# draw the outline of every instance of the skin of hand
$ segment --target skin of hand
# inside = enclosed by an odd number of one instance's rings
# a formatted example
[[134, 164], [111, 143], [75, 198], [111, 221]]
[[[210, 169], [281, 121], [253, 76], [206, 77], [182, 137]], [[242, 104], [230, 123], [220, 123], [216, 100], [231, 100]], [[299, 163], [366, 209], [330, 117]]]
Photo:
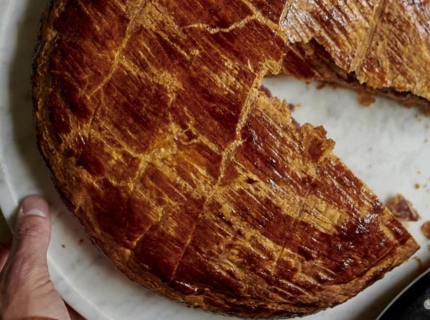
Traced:
[[71, 314], [59, 294], [55, 289], [49, 274], [47, 262], [47, 251], [51, 235], [51, 218], [48, 204], [42, 197], [32, 196], [24, 200], [18, 212], [12, 245], [9, 254], [7, 246], [2, 248], [0, 254], [0, 268], [2, 268], [0, 275], [0, 319], [7, 320], [15, 320], [45, 318], [65, 320], [72, 320], [83, 319], [72, 310]]

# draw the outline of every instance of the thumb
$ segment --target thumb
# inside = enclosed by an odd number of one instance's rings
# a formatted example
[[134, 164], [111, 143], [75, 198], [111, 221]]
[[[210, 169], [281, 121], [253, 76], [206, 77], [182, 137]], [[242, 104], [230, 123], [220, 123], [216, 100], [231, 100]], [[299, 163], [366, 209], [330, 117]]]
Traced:
[[0, 274], [0, 319], [23, 319], [30, 316], [49, 317], [56, 319], [70, 319], [63, 301], [54, 287], [49, 275], [47, 263], [47, 251], [51, 234], [51, 225], [49, 207], [46, 201], [42, 197], [32, 196], [24, 200], [18, 213], [11, 252], [4, 268]]
[[[51, 233], [49, 209], [48, 205], [43, 198], [33, 196], [25, 199], [21, 205], [17, 217], [14, 233], [11, 251], [5, 266], [1, 273], [0, 282], [0, 302], [1, 312], [0, 319], [19, 319], [29, 315], [35, 310], [37, 304], [40, 304], [35, 294], [35, 288], [44, 288], [43, 284], [49, 283], [49, 275], [46, 255]], [[42, 294], [38, 291], [37, 295]]]
[[11, 253], [12, 256], [22, 256], [36, 264], [47, 265], [46, 257], [51, 234], [51, 226], [49, 206], [43, 198], [36, 196], [31, 196], [24, 200], [18, 213], [15, 229]]

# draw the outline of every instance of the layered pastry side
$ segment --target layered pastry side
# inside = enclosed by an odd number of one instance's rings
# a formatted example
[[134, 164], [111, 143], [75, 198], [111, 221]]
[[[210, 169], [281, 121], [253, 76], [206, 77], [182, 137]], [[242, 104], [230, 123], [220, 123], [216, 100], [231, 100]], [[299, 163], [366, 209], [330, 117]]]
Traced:
[[169, 298], [211, 311], [251, 318], [287, 317], [302, 316], [339, 304], [354, 296], [410, 257], [419, 248], [413, 238], [371, 191], [332, 152], [334, 142], [326, 138], [324, 129], [307, 124], [300, 126], [292, 120], [287, 103], [259, 92], [263, 77], [268, 74], [288, 73], [306, 79], [346, 82], [386, 94], [400, 95], [426, 109], [428, 105], [428, 44], [424, 13], [407, 6], [395, 21], [416, 21], [408, 27], [408, 40], [417, 50], [400, 50], [403, 39], [395, 29], [386, 36], [385, 24], [389, 24], [393, 8], [403, 5], [401, 1], [338, 3], [303, 1], [221, 1], [53, 0], [43, 17], [37, 53], [34, 64], [33, 90], [38, 146], [52, 173], [54, 182], [66, 205], [77, 217], [92, 240], [123, 273], [140, 284]]

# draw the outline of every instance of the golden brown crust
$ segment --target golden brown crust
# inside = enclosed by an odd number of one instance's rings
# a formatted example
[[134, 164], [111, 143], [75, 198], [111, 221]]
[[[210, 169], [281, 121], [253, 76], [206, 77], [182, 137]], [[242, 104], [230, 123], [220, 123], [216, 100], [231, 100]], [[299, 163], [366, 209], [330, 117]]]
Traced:
[[43, 17], [38, 52], [34, 64], [33, 93], [39, 148], [53, 175], [54, 182], [67, 205], [83, 224], [89, 236], [128, 277], [162, 295], [207, 310], [245, 317], [269, 317], [306, 315], [340, 303], [355, 295], [413, 254], [419, 248], [407, 231], [364, 185], [331, 153], [334, 143], [325, 137], [325, 129], [307, 124], [301, 127], [293, 122], [286, 105], [275, 98], [269, 98], [258, 91], [264, 74], [280, 72], [285, 57], [292, 49], [282, 21], [288, 14], [282, 1], [192, 1], [102, 1], [54, 0]]
[[[293, 50], [285, 62], [284, 71], [303, 78], [309, 78], [339, 83], [346, 86], [402, 101], [407, 106], [419, 106], [425, 113], [430, 114], [430, 89], [430, 35], [428, 23], [430, 16], [428, 8], [430, 4], [429, 0], [414, 2], [392, 0], [357, 2], [293, 0], [287, 2], [285, 15], [281, 18], [281, 23], [291, 43], [298, 45], [298, 50]], [[314, 54], [315, 44], [319, 47]], [[303, 55], [303, 51], [307, 51], [307, 55]], [[291, 67], [294, 72], [288, 72]], [[319, 59], [323, 57], [323, 64]], [[301, 66], [297, 70], [294, 66]]]

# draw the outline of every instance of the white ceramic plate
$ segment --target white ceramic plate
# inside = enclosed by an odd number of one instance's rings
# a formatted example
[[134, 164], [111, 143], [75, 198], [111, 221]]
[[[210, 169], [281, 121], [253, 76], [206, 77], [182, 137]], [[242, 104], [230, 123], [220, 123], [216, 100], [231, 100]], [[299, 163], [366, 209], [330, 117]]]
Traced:
[[[0, 43], [0, 205], [10, 224], [19, 201], [28, 194], [42, 194], [51, 201], [54, 214], [52, 239], [48, 255], [50, 271], [57, 288], [68, 303], [88, 319], [151, 319], [188, 320], [225, 318], [185, 307], [153, 294], [128, 280], [109, 263], [106, 258], [96, 251], [88, 241], [82, 229], [60, 203], [43, 162], [36, 149], [31, 109], [30, 90], [30, 68], [39, 18], [46, 4], [47, 0], [0, 0], [7, 9], [3, 16]], [[430, 195], [429, 191], [430, 181], [430, 144], [424, 141], [430, 137], [430, 119], [416, 116], [417, 110], [407, 110], [390, 101], [380, 99], [368, 109], [358, 106], [356, 94], [345, 90], [326, 88], [318, 91], [315, 86], [286, 79], [270, 79], [265, 82], [275, 95], [303, 105], [293, 113], [298, 121], [325, 125], [330, 137], [337, 141], [336, 153], [384, 200], [396, 193], [401, 193], [411, 200], [424, 219], [419, 222], [406, 225], [423, 248], [416, 255], [425, 265], [430, 259], [426, 239], [420, 234], [419, 229], [424, 220], [430, 219]], [[306, 318], [308, 320], [345, 320], [374, 319], [389, 301], [405, 285], [419, 274], [419, 265], [416, 260], [413, 259], [391, 272], [383, 279], [343, 305]], [[417, 190], [414, 184], [421, 184]]]

